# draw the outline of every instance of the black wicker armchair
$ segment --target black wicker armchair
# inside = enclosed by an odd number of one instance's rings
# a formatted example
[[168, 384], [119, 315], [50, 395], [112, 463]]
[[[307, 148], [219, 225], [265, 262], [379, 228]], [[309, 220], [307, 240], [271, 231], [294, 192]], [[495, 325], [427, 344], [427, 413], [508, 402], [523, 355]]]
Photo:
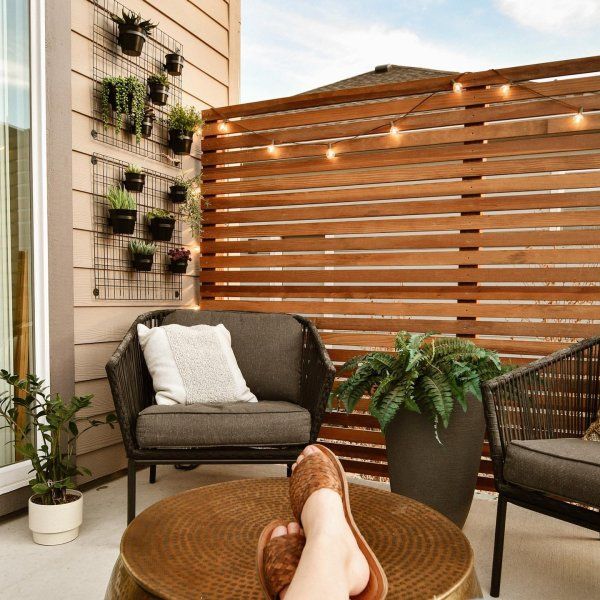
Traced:
[[600, 408], [600, 337], [587, 340], [487, 382], [483, 387], [486, 417], [498, 499], [491, 591], [492, 597], [498, 597], [500, 588], [507, 502], [600, 532], [600, 443], [581, 439]]
[[[106, 366], [107, 372], [128, 458], [128, 523], [135, 517], [136, 471], [137, 465], [150, 465], [150, 483], [156, 481], [156, 464], [194, 464], [237, 463], [288, 464], [288, 470], [304, 447], [316, 441], [335, 374], [335, 369], [314, 325], [302, 316], [230, 311], [163, 310], [142, 314], [133, 324]], [[259, 403], [245, 403], [233, 414], [213, 414], [218, 408], [203, 408], [197, 405], [171, 407], [155, 405], [153, 386], [138, 339], [137, 324], [144, 324], [149, 327], [173, 323], [187, 325], [223, 323], [231, 332], [233, 349], [240, 368], [250, 388], [258, 398]], [[184, 428], [188, 433], [195, 425], [199, 444], [181, 443], [180, 433]], [[251, 414], [253, 427], [244, 427], [244, 409]], [[219, 434], [219, 424], [225, 421], [227, 424]], [[171, 441], [163, 432], [170, 428]], [[278, 428], [282, 434], [273, 435]]]

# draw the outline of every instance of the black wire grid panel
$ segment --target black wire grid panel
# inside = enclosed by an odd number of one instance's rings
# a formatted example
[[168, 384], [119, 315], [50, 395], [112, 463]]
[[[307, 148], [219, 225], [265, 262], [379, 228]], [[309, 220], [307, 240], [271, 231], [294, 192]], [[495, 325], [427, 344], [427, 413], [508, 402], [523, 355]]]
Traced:
[[133, 76], [145, 83], [150, 75], [164, 72], [165, 54], [177, 52], [182, 53], [182, 45], [159, 29], [155, 27], [144, 45], [141, 56], [135, 57], [124, 55], [117, 43], [118, 31], [117, 24], [110, 19], [111, 13], [120, 15], [124, 6], [115, 0], [94, 0], [93, 53], [93, 115], [95, 124], [91, 134], [94, 138], [106, 143], [164, 163], [179, 166], [180, 158], [172, 153], [168, 147], [167, 116], [172, 106], [182, 103], [182, 76], [168, 76], [170, 85], [167, 105], [161, 106], [149, 103], [154, 109], [156, 116], [151, 135], [137, 143], [134, 133], [130, 133], [129, 119], [124, 117], [122, 131], [117, 131], [114, 126], [115, 114], [111, 111], [108, 127], [104, 126], [102, 113], [101, 98], [102, 80], [106, 77], [126, 77]]
[[[169, 262], [167, 254], [168, 249], [182, 246], [182, 222], [178, 204], [174, 204], [168, 197], [169, 186], [173, 185], [174, 179], [162, 173], [145, 169], [146, 179], [143, 193], [132, 193], [137, 203], [137, 219], [133, 235], [113, 234], [109, 219], [109, 207], [106, 195], [111, 187], [123, 185], [127, 163], [94, 153], [91, 160], [93, 165], [94, 245], [94, 296], [101, 299], [136, 300], [163, 300], [180, 301], [182, 296], [182, 275], [171, 273], [168, 268]], [[151, 238], [146, 215], [153, 207], [168, 210], [176, 216], [176, 223], [171, 241], [152, 241], [157, 247], [152, 268], [150, 272], [138, 272], [133, 269], [128, 245], [131, 240], [151, 242]]]

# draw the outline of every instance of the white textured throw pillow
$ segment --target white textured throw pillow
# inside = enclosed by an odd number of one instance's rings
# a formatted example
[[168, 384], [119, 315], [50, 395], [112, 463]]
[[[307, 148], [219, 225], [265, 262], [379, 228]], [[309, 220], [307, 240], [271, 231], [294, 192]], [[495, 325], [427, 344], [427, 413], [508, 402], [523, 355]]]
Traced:
[[174, 324], [150, 328], [138, 323], [137, 330], [139, 339], [149, 372], [152, 378], [157, 404], [161, 405], [176, 404], [244, 402], [256, 402], [257, 398], [248, 388], [232, 351], [230, 333], [224, 325], [210, 326], [206, 325], [184, 326]]

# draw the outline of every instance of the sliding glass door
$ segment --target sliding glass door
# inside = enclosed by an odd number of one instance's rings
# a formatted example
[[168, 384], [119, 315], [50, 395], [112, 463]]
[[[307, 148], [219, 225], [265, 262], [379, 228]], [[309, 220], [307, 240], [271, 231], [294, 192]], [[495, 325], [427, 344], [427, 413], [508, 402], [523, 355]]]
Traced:
[[[0, 367], [23, 377], [34, 370], [33, 299], [32, 168], [32, 143], [30, 43], [30, 17], [29, 2], [22, 0], [0, 0], [0, 291]], [[0, 472], [22, 460], [16, 445], [15, 432], [4, 427], [0, 432]], [[0, 382], [0, 392], [6, 391], [6, 386]]]

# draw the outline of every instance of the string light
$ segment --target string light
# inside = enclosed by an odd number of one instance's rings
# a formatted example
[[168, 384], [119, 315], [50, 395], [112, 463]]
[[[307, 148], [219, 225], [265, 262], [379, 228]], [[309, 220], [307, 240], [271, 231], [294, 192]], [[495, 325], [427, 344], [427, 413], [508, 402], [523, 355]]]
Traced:
[[463, 84], [458, 81], [453, 80], [452, 83], [452, 88], [455, 93], [458, 93], [462, 92], [463, 88]]
[[194, 246], [193, 248], [193, 252], [198, 253], [200, 252], [200, 247], [198, 246]]
[[502, 85], [500, 89], [503, 94], [506, 95], [510, 92], [510, 85], [511, 84], [507, 83], [503, 85]]
[[573, 120], [574, 118], [575, 123], [580, 123], [583, 121], [584, 117], [583, 111], [583, 107], [580, 107], [578, 113], [574, 115]]
[[218, 127], [218, 131], [222, 133], [223, 133], [227, 132], [229, 128], [228, 125], [227, 121], [224, 120], [224, 121], [219, 122]]
[[393, 122], [391, 122], [390, 131], [388, 132], [392, 135], [398, 135], [400, 134], [400, 130], [398, 126]]
[[276, 149], [276, 146], [274, 140], [267, 146], [267, 150], [270, 154], [274, 154]]
[[326, 152], [326, 156], [328, 159], [332, 159], [335, 158], [336, 154], [331, 144], [329, 144], [329, 146]]

